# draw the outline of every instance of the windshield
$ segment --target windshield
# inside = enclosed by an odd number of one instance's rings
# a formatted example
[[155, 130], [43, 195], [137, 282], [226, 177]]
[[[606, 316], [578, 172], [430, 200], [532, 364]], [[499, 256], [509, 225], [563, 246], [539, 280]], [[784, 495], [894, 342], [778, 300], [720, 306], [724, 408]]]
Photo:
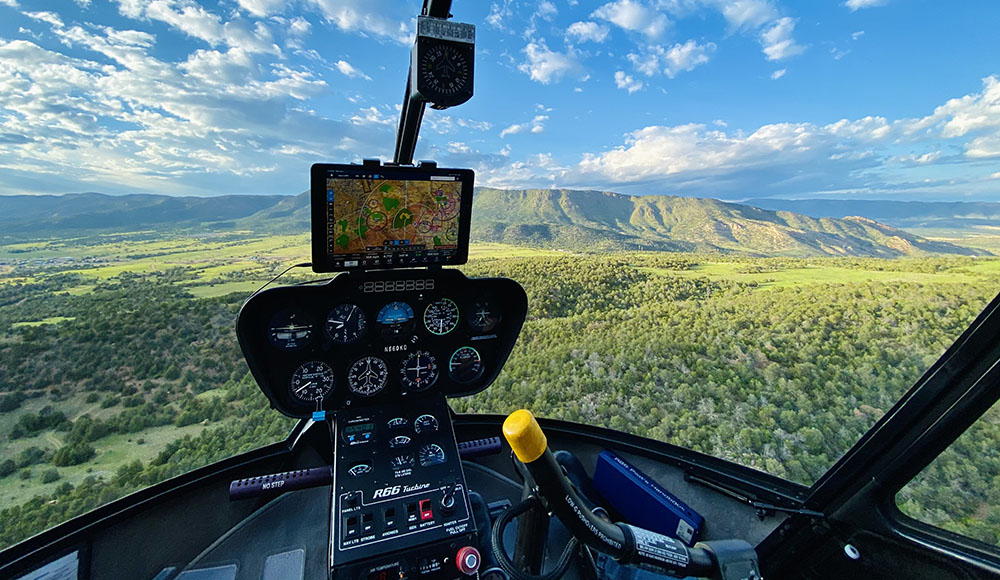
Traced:
[[[915, 8], [899, 0], [860, 0], [810, 5], [764, 0], [631, 0], [554, 2], [454, 2], [454, 20], [476, 24], [475, 98], [459, 108], [427, 111], [415, 157], [477, 172], [468, 276], [510, 276], [527, 288], [530, 315], [506, 368], [491, 389], [451, 403], [458, 412], [505, 413], [524, 406], [543, 416], [605, 427], [680, 445], [810, 486], [882, 416], [968, 325], [1000, 288], [1000, 89], [996, 3], [972, 2]], [[309, 260], [309, 165], [391, 157], [419, 1], [85, 0], [59, 3], [0, 0], [0, 427], [0, 547], [15, 542], [141, 488], [285, 437], [294, 422], [269, 409], [237, 347], [232, 324], [245, 297], [288, 266]], [[910, 512], [933, 511], [934, 490], [908, 499]], [[279, 283], [316, 279], [296, 269]]]

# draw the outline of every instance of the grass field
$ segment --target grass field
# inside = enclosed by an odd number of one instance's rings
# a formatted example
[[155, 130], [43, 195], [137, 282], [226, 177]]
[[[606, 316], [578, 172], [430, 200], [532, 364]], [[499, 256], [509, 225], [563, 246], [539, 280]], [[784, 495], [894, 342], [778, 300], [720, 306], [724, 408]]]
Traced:
[[762, 289], [812, 284], [840, 284], [864, 282], [893, 282], [900, 281], [930, 284], [957, 283], [969, 283], [979, 281], [991, 275], [1000, 274], [1000, 259], [989, 259], [976, 264], [972, 267], [937, 273], [901, 272], [835, 267], [818, 265], [801, 268], [792, 268], [770, 272], [752, 273], [743, 273], [739, 271], [744, 265], [739, 263], [725, 262], [706, 262], [689, 269], [673, 270], [658, 268], [640, 267], [637, 269], [661, 275], [692, 277], [706, 277], [713, 280], [727, 280], [758, 283]]

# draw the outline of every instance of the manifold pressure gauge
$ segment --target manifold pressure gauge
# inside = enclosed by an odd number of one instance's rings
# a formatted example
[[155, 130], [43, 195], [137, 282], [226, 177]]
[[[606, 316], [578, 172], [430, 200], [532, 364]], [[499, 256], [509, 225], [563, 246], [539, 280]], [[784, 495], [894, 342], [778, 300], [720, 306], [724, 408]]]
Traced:
[[411, 54], [410, 87], [415, 96], [430, 103], [432, 108], [442, 109], [461, 104], [469, 100], [473, 95], [475, 26], [433, 17], [419, 16], [417, 26], [417, 37]]

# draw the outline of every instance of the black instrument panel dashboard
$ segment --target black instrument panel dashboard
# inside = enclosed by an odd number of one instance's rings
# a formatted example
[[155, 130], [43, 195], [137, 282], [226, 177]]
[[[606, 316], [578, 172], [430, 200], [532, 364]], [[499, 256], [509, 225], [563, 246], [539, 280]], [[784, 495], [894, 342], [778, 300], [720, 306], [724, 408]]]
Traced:
[[470, 279], [454, 269], [412, 269], [406, 270], [343, 273], [323, 285], [301, 285], [272, 288], [252, 296], [242, 307], [236, 324], [239, 343], [255, 379], [274, 408], [291, 417], [308, 417], [314, 412], [404, 400], [431, 392], [453, 397], [478, 393], [493, 382], [512, 350], [528, 310], [525, 292], [517, 282], [502, 278]]

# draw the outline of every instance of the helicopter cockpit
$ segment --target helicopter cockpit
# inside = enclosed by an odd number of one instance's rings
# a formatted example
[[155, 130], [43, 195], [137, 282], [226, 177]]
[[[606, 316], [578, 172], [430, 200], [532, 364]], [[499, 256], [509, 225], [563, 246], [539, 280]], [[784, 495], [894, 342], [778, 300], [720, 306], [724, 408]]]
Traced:
[[[768, 577], [831, 578], [852, 574], [872, 578], [999, 577], [1000, 570], [972, 554], [963, 559], [908, 538], [880, 514], [880, 482], [904, 477], [914, 456], [929, 455], [934, 435], [959, 430], [960, 423], [934, 424], [935, 410], [988, 407], [988, 388], [966, 378], [988, 376], [1000, 354], [997, 298], [919, 385], [813, 489], [718, 458], [609, 429], [534, 417], [528, 408], [502, 416], [453, 413], [447, 399], [480, 393], [496, 380], [519, 338], [530, 304], [518, 281], [498, 277], [470, 278], [454, 267], [468, 260], [474, 172], [412, 160], [424, 107], [449, 108], [472, 98], [475, 28], [450, 21], [451, 0], [423, 2], [392, 163], [314, 164], [310, 177], [313, 271], [336, 274], [330, 279], [257, 290], [242, 304], [236, 324], [238, 342], [251, 373], [274, 411], [299, 420], [288, 440], [239, 455], [132, 494], [6, 550], [0, 577], [17, 579], [234, 580], [648, 580], [664, 577], [752, 580]], [[924, 439], [905, 438], [899, 426], [909, 424]], [[878, 457], [895, 448], [891, 464], [875, 466]]]

